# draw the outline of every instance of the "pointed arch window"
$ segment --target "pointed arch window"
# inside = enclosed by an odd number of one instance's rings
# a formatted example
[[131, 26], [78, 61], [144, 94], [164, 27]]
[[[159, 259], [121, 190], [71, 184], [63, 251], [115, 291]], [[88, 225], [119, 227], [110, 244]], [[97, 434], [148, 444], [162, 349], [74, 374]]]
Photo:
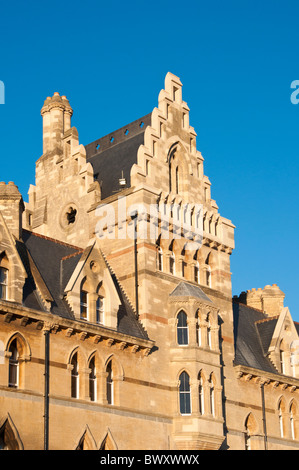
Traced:
[[177, 165], [175, 172], [175, 184], [176, 194], [179, 194], [179, 168]]
[[280, 363], [281, 373], [284, 374], [286, 373], [285, 353], [285, 351], [283, 345], [283, 341], [281, 341], [280, 346], [279, 355], [280, 359]]
[[177, 341], [179, 345], [188, 345], [188, 325], [187, 316], [185, 312], [181, 310], [178, 315], [177, 318]]
[[245, 425], [245, 450], [251, 450], [251, 437], [250, 430], [248, 424], [248, 422], [249, 418], [247, 418]]
[[199, 412], [202, 416], [203, 415], [205, 411], [204, 400], [204, 387], [202, 374], [200, 372], [199, 377], [199, 386], [198, 390], [199, 402]]
[[297, 419], [296, 418], [297, 412], [297, 408], [295, 402], [293, 401], [290, 406], [290, 422], [291, 436], [293, 440], [297, 439], [296, 424]]
[[78, 355], [79, 354], [75, 353], [71, 361], [72, 370], [71, 371], [71, 397], [74, 398], [79, 398], [79, 374], [78, 359]]
[[113, 374], [112, 361], [110, 361], [107, 366], [106, 371], [107, 375], [106, 380], [106, 388], [107, 398], [107, 402], [109, 405], [113, 405], [114, 403], [114, 391]]
[[176, 270], [175, 263], [175, 255], [172, 251], [170, 255], [169, 262], [170, 274], [175, 275]]
[[81, 289], [80, 296], [80, 318], [84, 320], [88, 320], [88, 294], [86, 290]]
[[285, 406], [283, 402], [283, 400], [281, 400], [279, 404], [278, 411], [279, 427], [280, 433], [280, 437], [285, 437], [285, 433], [284, 428], [285, 430], [284, 420]]
[[197, 311], [196, 314], [195, 319], [196, 317], [196, 342], [199, 347], [202, 345], [202, 333], [201, 328], [199, 315], [199, 311]]
[[197, 260], [194, 266], [194, 282], [197, 282], [195, 283], [200, 284], [200, 270], [199, 263]]
[[90, 372], [89, 375], [89, 392], [90, 400], [92, 401], [96, 401], [97, 399], [97, 379], [96, 374], [95, 357], [93, 357], [90, 362], [89, 365]]
[[18, 388], [19, 384], [19, 354], [17, 342], [17, 339], [16, 339], [12, 341], [12, 342], [9, 349], [9, 387]]
[[208, 314], [207, 321], [207, 346], [210, 348], [212, 348], [212, 338], [211, 327], [210, 318], [210, 314]]
[[161, 247], [160, 246], [157, 248], [158, 264], [158, 270], [162, 272], [163, 270], [163, 251]]
[[104, 324], [105, 320], [104, 316], [105, 310], [104, 306], [105, 304], [105, 300], [103, 296], [98, 295], [96, 302], [96, 322], [100, 324]]
[[190, 415], [191, 413], [191, 397], [190, 380], [189, 376], [185, 371], [180, 374], [179, 381], [179, 393], [180, 413], [183, 415]]
[[210, 411], [212, 416], [215, 417], [215, 388], [214, 383], [213, 376], [211, 376], [210, 381]]
[[0, 267], [0, 299], [5, 300], [7, 300], [7, 284], [8, 276], [8, 269], [4, 268], [5, 267]]
[[205, 274], [206, 278], [205, 280], [206, 284], [208, 287], [212, 287], [211, 284], [211, 273], [210, 258], [211, 258], [210, 254], [209, 254], [206, 259], [205, 264]]

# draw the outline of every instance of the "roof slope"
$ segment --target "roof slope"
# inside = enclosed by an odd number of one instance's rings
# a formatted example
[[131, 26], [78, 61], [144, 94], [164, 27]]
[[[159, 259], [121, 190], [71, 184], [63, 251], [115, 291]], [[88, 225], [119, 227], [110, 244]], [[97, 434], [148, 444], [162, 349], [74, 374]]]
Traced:
[[[64, 290], [82, 255], [83, 251], [82, 249], [38, 234], [23, 230], [22, 241], [17, 241], [17, 248], [25, 268], [28, 276], [23, 289], [23, 304], [27, 307], [42, 311], [46, 311], [34, 279], [32, 271], [32, 265], [29, 261], [29, 257], [31, 257], [41, 279], [52, 298], [51, 307], [51, 313], [58, 316], [75, 320], [74, 313], [69, 306], [64, 297]], [[112, 272], [104, 256], [104, 258], [107, 268], [109, 271], [121, 302], [118, 311], [118, 318], [117, 331], [124, 334], [144, 339], [148, 339], [148, 335], [136, 317], [134, 310], [124, 292], [115, 274]]]
[[[269, 346], [271, 333], [273, 332], [276, 324], [274, 320], [272, 321], [262, 312], [254, 309], [243, 304], [233, 302], [234, 324], [235, 356], [234, 361], [235, 365], [241, 365], [273, 373], [279, 373], [266, 355], [267, 343]], [[261, 322], [261, 320], [269, 320], [270, 321]]]
[[137, 161], [137, 153], [140, 145], [144, 144], [144, 133], [145, 129], [150, 123], [151, 113], [91, 143], [85, 146], [87, 160], [93, 167], [95, 178], [100, 184], [101, 188], [101, 198], [104, 199], [112, 195], [120, 190], [119, 179], [125, 177], [128, 188], [131, 184], [130, 177], [131, 168]]
[[189, 296], [201, 299], [201, 300], [213, 303], [211, 299], [207, 296], [199, 286], [192, 285], [182, 281], [176, 287], [170, 294], [171, 297], [176, 296]]

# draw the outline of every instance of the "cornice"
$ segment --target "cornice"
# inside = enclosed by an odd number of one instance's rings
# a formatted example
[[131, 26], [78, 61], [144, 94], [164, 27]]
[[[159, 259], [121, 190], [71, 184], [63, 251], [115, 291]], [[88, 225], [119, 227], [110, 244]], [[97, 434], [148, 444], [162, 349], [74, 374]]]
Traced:
[[235, 376], [240, 380], [254, 383], [260, 386], [265, 385], [274, 388], [279, 388], [293, 392], [299, 390], [299, 379], [294, 377], [289, 376], [277, 373], [273, 373], [241, 365], [235, 365], [234, 368]]
[[83, 341], [89, 341], [95, 344], [101, 342], [104, 346], [129, 351], [135, 354], [137, 353], [146, 356], [150, 353], [155, 344], [153, 340], [148, 340], [125, 334], [109, 328], [82, 320], [68, 319], [54, 315], [50, 313], [40, 311], [27, 308], [16, 303], [7, 301], [0, 301], [0, 317], [4, 322], [9, 323], [13, 320], [19, 319], [20, 326], [34, 328], [38, 330], [48, 331], [53, 334], [62, 334], [66, 337], [77, 336], [78, 340]]

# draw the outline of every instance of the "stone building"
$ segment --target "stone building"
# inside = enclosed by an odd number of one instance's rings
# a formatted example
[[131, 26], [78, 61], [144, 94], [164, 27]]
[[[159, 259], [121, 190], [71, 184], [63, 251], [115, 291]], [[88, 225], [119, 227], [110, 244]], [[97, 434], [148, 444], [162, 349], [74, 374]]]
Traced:
[[88, 449], [108, 450], [299, 449], [299, 405], [298, 326], [284, 303], [284, 295], [276, 285], [250, 290], [232, 300], [230, 256], [234, 248], [234, 224], [220, 213], [211, 195], [211, 182], [204, 172], [203, 158], [196, 145], [196, 133], [189, 123], [189, 108], [182, 98], [182, 85], [178, 77], [168, 73], [156, 107], [151, 113], [85, 146], [79, 143], [78, 130], [71, 125], [72, 109], [66, 97], [56, 93], [46, 99], [41, 111], [43, 123], [43, 153], [36, 163], [36, 184], [30, 186], [26, 203], [13, 182], [0, 184], [0, 448], [33, 450]]

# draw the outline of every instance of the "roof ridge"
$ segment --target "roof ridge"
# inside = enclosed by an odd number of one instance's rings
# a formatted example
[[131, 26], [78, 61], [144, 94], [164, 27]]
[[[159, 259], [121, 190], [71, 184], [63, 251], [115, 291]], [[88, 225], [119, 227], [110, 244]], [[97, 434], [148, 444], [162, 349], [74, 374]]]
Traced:
[[82, 253], [85, 251], [82, 249], [80, 250], [75, 252], [69, 255], [62, 257], [61, 260], [66, 260], [73, 257], [77, 256], [77, 255]]
[[42, 238], [53, 242], [61, 245], [76, 249], [77, 250], [83, 251], [82, 247], [80, 247], [64, 242], [61, 241], [44, 235], [42, 235], [38, 233], [30, 231], [26, 229], [23, 229], [23, 232], [24, 231], [40, 238]]
[[258, 320], [255, 321], [255, 323], [262, 323], [273, 320], [275, 319], [276, 321], [279, 317], [279, 315], [275, 315], [277, 316], [273, 316]]

